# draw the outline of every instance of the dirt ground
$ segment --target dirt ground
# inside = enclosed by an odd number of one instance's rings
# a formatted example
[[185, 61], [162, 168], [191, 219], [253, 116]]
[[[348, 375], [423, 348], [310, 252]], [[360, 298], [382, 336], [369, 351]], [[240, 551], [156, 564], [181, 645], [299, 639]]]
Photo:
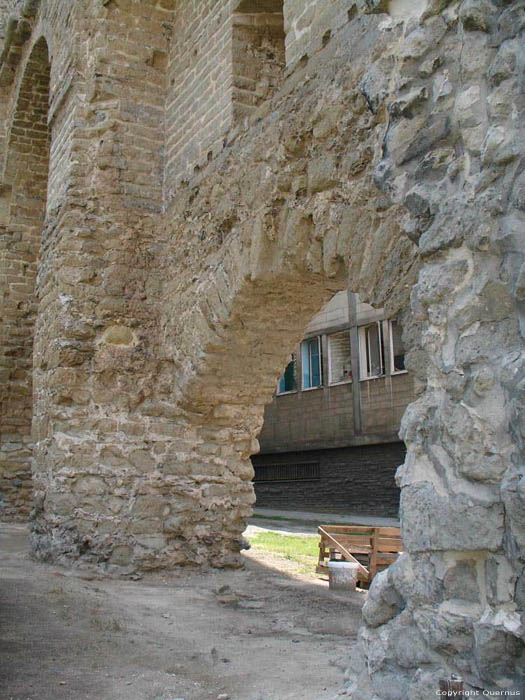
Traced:
[[293, 564], [278, 557], [252, 550], [245, 554], [245, 569], [233, 571], [178, 571], [174, 573], [148, 575], [138, 581], [104, 578], [78, 571], [73, 572], [33, 562], [28, 554], [27, 530], [24, 526], [0, 524], [0, 700], [218, 700], [329, 700], [343, 687], [345, 669], [349, 666], [365, 593], [330, 593], [326, 583], [297, 574]]

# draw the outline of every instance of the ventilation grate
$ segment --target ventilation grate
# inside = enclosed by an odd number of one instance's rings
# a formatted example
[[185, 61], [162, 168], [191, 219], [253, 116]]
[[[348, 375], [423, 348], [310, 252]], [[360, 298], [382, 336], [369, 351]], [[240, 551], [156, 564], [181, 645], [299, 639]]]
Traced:
[[254, 467], [255, 473], [254, 482], [296, 481], [307, 480], [315, 480], [320, 479], [320, 464], [317, 462], [308, 462], [306, 463], [288, 463], [274, 464], [258, 465]]

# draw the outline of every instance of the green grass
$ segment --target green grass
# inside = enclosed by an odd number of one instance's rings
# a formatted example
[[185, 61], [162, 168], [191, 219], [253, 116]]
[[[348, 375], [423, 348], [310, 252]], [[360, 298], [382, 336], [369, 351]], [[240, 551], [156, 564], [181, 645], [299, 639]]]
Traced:
[[319, 552], [318, 546], [319, 538], [317, 535], [284, 535], [273, 532], [258, 532], [248, 537], [253, 548], [276, 554], [286, 559], [298, 563], [301, 573], [314, 574]]

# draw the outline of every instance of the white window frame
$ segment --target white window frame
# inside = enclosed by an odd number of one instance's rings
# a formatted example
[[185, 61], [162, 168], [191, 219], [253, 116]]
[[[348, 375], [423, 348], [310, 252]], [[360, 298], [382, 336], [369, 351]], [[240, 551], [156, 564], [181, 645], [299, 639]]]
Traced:
[[[359, 336], [360, 377], [360, 381], [364, 381], [379, 378], [386, 376], [386, 370], [384, 354], [384, 339], [382, 336], [382, 321], [377, 321], [358, 328]], [[368, 375], [367, 373], [367, 335], [366, 333], [367, 329], [375, 325], [378, 327], [379, 337], [383, 339], [383, 343], [379, 342], [380, 364], [385, 368], [385, 374]]]
[[[281, 374], [277, 383], [276, 395], [279, 396], [293, 394], [298, 392], [299, 383], [297, 380], [296, 383], [297, 389], [294, 389], [281, 392], [279, 389], [281, 378], [283, 375], [286, 368], [293, 361], [295, 353], [291, 353], [291, 357], [285, 368]], [[297, 367], [297, 356], [295, 360]]]
[[407, 369], [399, 370], [395, 370], [394, 355], [393, 334], [393, 330], [392, 326], [393, 322], [397, 323], [397, 319], [391, 319], [388, 323], [389, 331], [390, 343], [391, 373], [393, 375], [398, 375], [408, 373]]
[[[313, 338], [307, 338], [302, 341], [301, 346], [301, 387], [302, 391], [308, 391], [317, 389], [323, 386], [323, 378], [322, 355], [321, 336], [316, 336]], [[315, 386], [305, 387], [305, 381], [304, 362], [305, 354], [304, 350], [306, 343], [310, 343], [313, 339], [317, 339], [319, 363], [319, 384]], [[311, 357], [308, 349], [309, 375], [311, 377]]]
[[[328, 382], [329, 386], [335, 386], [345, 384], [352, 383], [353, 377], [347, 379], [335, 381], [332, 380], [332, 363], [331, 342], [331, 337], [342, 332], [347, 333], [349, 337], [350, 329], [346, 329], [342, 331], [337, 331], [334, 333], [327, 334], [328, 342]], [[350, 343], [350, 337], [349, 339], [349, 345]]]

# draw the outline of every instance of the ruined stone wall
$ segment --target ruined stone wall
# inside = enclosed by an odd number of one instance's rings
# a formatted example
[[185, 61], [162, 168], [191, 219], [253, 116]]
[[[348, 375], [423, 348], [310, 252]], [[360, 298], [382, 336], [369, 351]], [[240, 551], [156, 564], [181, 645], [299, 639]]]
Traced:
[[174, 20], [177, 30], [174, 34], [170, 49], [168, 72], [168, 88], [166, 112], [166, 185], [168, 196], [171, 188], [181, 179], [192, 175], [194, 168], [203, 166], [208, 161], [208, 152], [213, 155], [222, 149], [224, 136], [233, 123], [232, 82], [232, 14], [235, 1], [217, 2], [210, 0], [185, 0], [177, 4]]
[[[296, 2], [292, 0], [268, 0], [262, 3], [257, 0], [225, 0], [221, 2], [186, 0], [175, 5], [174, 23], [177, 29], [172, 38], [169, 57], [166, 117], [166, 162], [165, 183], [167, 200], [172, 198], [174, 189], [181, 180], [186, 180], [218, 154], [232, 137], [227, 135], [236, 124], [245, 127], [244, 120], [254, 114], [254, 108], [270, 97], [281, 82], [284, 65], [293, 66], [303, 54], [312, 54], [321, 49], [330, 39], [330, 34], [345, 25], [356, 13], [355, 5], [344, 0], [327, 4]], [[286, 58], [283, 50], [286, 41]]]
[[356, 3], [348, 0], [335, 0], [331, 2], [317, 2], [317, 0], [284, 0], [284, 28], [286, 36], [286, 65], [292, 69], [300, 59], [306, 60], [316, 52], [322, 49], [328, 42], [333, 34], [357, 16], [357, 8]]
[[270, 98], [281, 83], [285, 65], [285, 55], [283, 17], [282, 11], [273, 13], [234, 13], [232, 31], [233, 111], [234, 123], [242, 122], [245, 118], [250, 116], [259, 105]]
[[[65, 188], [53, 171], [49, 178], [62, 201], [57, 215], [47, 219], [36, 285], [38, 305], [34, 358], [34, 479], [33, 548], [37, 557], [127, 571], [186, 563], [236, 565], [244, 522], [253, 501], [251, 455], [257, 451], [256, 436], [283, 364], [315, 312], [348, 282], [363, 299], [401, 316], [409, 368], [421, 393], [404, 415], [402, 430], [408, 456], [398, 474], [405, 555], [375, 581], [364, 611], [366, 625], [361, 634], [366, 666], [353, 697], [416, 700], [434, 695], [439, 678], [457, 672], [471, 688], [503, 688], [522, 681], [525, 542], [523, 511], [523, 323], [524, 276], [523, 215], [523, 2], [475, 0], [405, 3], [362, 0], [319, 51], [297, 65], [271, 100], [258, 106], [244, 130], [232, 131], [224, 149], [178, 190], [168, 205], [162, 201], [167, 77], [164, 67], [175, 19], [165, 2], [117, 0], [104, 4], [90, 0], [64, 28], [59, 4], [45, 1], [29, 25], [37, 43], [41, 18], [50, 17], [51, 76], [62, 74], [54, 59], [66, 35], [79, 49], [75, 114], [64, 153], [74, 154]], [[21, 75], [6, 92], [14, 106]]]
[[7, 29], [9, 18], [11, 13], [11, 9], [13, 4], [13, 0], [1, 0], [0, 3], [0, 52], [3, 50]]
[[[26, 517], [31, 507], [31, 463], [33, 444], [31, 433], [33, 409], [33, 338], [37, 304], [35, 289], [49, 182], [49, 146], [52, 135], [56, 143], [64, 138], [61, 124], [55, 124], [51, 132], [48, 124], [49, 102], [57, 97], [60, 91], [62, 62], [57, 60], [51, 72], [48, 48], [54, 36], [51, 26], [60, 5], [50, 2], [40, 16], [32, 34], [28, 31], [36, 10], [35, 4], [18, 3], [9, 16], [13, 29], [6, 47], [6, 56], [2, 68], [2, 80], [12, 87], [8, 100], [3, 101], [5, 135], [0, 182], [3, 215], [0, 293], [3, 317], [1, 343], [3, 389], [0, 404], [0, 471], [5, 513]], [[61, 187], [67, 187], [68, 156], [53, 159], [55, 168], [61, 172]], [[64, 43], [55, 53], [63, 60], [70, 61], [71, 45]], [[63, 29], [68, 23], [70, 12], [61, 11], [57, 29]]]

